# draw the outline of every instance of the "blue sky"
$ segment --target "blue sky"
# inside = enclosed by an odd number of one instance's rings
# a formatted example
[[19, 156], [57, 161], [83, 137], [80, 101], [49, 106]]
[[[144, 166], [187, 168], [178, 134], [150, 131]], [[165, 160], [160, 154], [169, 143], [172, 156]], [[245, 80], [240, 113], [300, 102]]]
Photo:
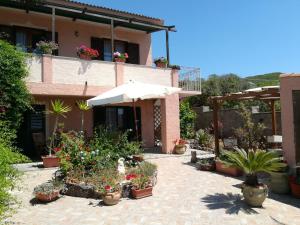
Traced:
[[[178, 32], [170, 34], [170, 45], [171, 63], [181, 65], [201, 68], [201, 74], [205, 77], [210, 74], [214, 73], [218, 74], [235, 73], [241, 76], [246, 76], [278, 71], [279, 72], [300, 72], [300, 0], [186, 0], [182, 1], [176, 0], [96, 0], [80, 0], [80, 1], [160, 18], [164, 19], [166, 25], [176, 25]], [[165, 56], [165, 36], [164, 32], [153, 33], [153, 57]]]

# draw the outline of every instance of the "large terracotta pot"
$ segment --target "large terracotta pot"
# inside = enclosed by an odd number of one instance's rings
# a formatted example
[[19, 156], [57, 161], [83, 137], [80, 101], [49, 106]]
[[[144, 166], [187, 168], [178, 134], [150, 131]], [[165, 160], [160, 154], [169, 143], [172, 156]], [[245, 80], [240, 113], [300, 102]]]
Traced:
[[167, 64], [162, 62], [156, 62], [155, 65], [156, 63], [156, 67], [162, 68], [166, 68], [167, 66]]
[[228, 167], [224, 165], [221, 161], [217, 160], [216, 161], [216, 171], [222, 173], [226, 174], [231, 176], [238, 177], [243, 175], [243, 171], [235, 167]]
[[186, 150], [186, 145], [175, 145], [175, 153], [178, 154], [184, 154]]
[[206, 171], [214, 171], [216, 169], [215, 164], [216, 163], [207, 164], [209, 163], [204, 164], [204, 163], [199, 162], [197, 163], [197, 167], [199, 170]]
[[109, 206], [118, 204], [118, 203], [120, 200], [121, 196], [121, 192], [115, 192], [111, 193], [107, 193], [107, 194], [103, 196], [103, 200], [104, 204]]
[[289, 182], [291, 190], [292, 195], [297, 198], [300, 198], [300, 184], [297, 184], [296, 182], [296, 178], [294, 177], [289, 177]]
[[59, 195], [59, 191], [57, 190], [58, 191], [53, 191], [53, 192], [49, 194], [41, 193], [36, 193], [35, 195], [36, 199], [37, 199], [42, 202], [48, 202], [53, 201], [57, 199], [58, 199]]
[[136, 199], [144, 198], [145, 197], [152, 196], [152, 187], [147, 187], [149, 188], [141, 189], [136, 189], [132, 188], [132, 197]]
[[266, 198], [268, 194], [268, 189], [266, 185], [262, 184], [256, 187], [251, 186], [244, 184], [243, 184], [242, 188], [242, 192], [245, 200], [247, 204], [253, 207], [261, 207]]
[[59, 158], [57, 156], [53, 155], [49, 156], [51, 155], [46, 155], [48, 156], [42, 156], [43, 164], [44, 167], [47, 168], [54, 167], [58, 167], [59, 165]]
[[285, 194], [289, 193], [290, 189], [289, 186], [288, 177], [288, 173], [284, 172], [270, 172], [271, 177], [270, 188], [272, 192], [279, 194]]

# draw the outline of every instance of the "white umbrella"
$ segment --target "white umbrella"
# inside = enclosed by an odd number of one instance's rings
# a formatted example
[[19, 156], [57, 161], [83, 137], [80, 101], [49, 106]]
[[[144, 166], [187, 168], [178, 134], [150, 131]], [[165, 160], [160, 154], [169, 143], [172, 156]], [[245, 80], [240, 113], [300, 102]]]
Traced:
[[113, 104], [131, 102], [133, 103], [135, 126], [137, 137], [138, 135], [137, 123], [136, 118], [135, 101], [139, 100], [159, 98], [163, 98], [169, 95], [180, 92], [181, 88], [172, 87], [160, 85], [156, 85], [143, 83], [130, 80], [132, 81], [116, 87], [102, 94], [88, 100], [87, 101], [88, 106], [92, 107], [93, 106]]

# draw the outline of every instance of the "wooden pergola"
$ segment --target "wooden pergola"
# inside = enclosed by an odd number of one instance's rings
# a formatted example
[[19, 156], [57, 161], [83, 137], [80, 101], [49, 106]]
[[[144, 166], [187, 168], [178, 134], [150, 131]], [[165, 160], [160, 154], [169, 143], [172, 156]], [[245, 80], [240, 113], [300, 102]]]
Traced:
[[217, 156], [218, 156], [220, 152], [219, 145], [219, 110], [224, 101], [233, 100], [239, 101], [246, 100], [260, 100], [266, 102], [270, 106], [272, 114], [272, 135], [276, 135], [277, 126], [276, 119], [275, 102], [276, 100], [280, 100], [280, 91], [279, 86], [266, 86], [264, 87], [256, 88], [245, 90], [246, 91], [236, 93], [228, 94], [224, 96], [214, 96], [210, 98], [212, 100], [213, 104], [213, 122], [214, 126], [215, 146], [215, 152]]

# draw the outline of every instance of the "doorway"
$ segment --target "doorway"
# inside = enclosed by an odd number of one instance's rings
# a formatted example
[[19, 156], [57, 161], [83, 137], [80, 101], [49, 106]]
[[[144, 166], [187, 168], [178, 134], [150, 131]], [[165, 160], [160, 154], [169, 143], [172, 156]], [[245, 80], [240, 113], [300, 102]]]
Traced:
[[293, 110], [294, 116], [293, 114], [294, 122], [294, 136], [296, 160], [296, 162], [300, 162], [300, 90], [294, 90], [292, 94], [293, 102]]

